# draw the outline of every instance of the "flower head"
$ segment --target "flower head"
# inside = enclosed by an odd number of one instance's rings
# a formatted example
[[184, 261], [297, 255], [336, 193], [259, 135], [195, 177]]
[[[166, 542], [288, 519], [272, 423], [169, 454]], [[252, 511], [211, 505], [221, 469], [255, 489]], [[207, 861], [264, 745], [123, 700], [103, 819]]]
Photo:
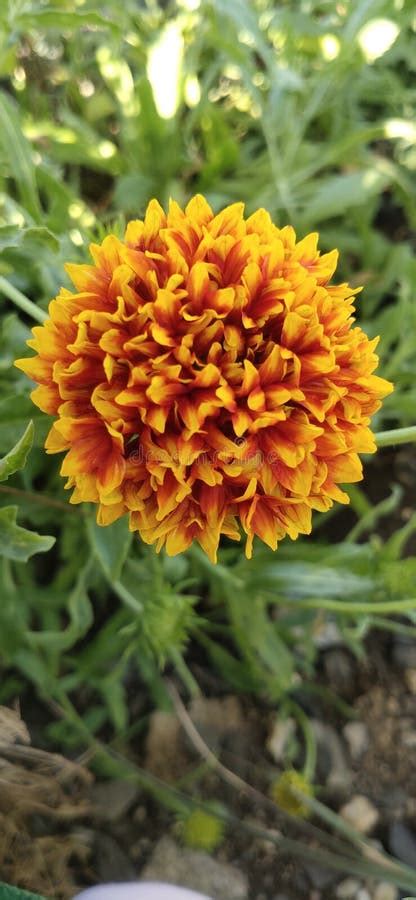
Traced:
[[123, 241], [110, 234], [100, 245], [91, 245], [92, 265], [67, 265], [76, 292], [63, 289], [49, 307], [49, 318], [29, 343], [38, 355], [16, 362], [38, 385], [31, 397], [42, 410], [57, 417], [46, 442], [47, 453], [66, 452], [61, 469], [75, 504], [85, 500], [98, 504], [97, 522], [105, 526], [128, 512], [131, 529], [172, 555], [184, 550], [196, 539], [214, 561], [221, 534], [238, 541], [241, 526], [247, 537], [246, 552], [249, 557], [254, 534], [274, 549], [283, 537], [310, 533], [312, 510], [327, 510], [336, 501], [349, 502], [339, 484], [361, 480], [363, 470], [357, 453], [375, 451], [369, 420], [392, 385], [373, 374], [377, 365], [376, 344], [353, 322], [355, 288], [329, 284], [337, 264], [337, 250], [320, 255], [315, 232], [298, 241], [291, 225], [278, 229], [263, 208], [245, 219], [243, 203], [235, 203], [215, 216], [204, 197], [197, 195], [183, 209], [171, 201], [167, 215], [155, 199], [149, 203], [144, 220], [129, 222]]
[[313, 785], [308, 780], [303, 773], [290, 769], [283, 772], [279, 777], [271, 786], [270, 794], [272, 798], [278, 806], [286, 812], [294, 816], [301, 818], [307, 818], [310, 814], [310, 808], [307, 804], [306, 799], [312, 797], [314, 793]]
[[209, 812], [203, 809], [196, 808], [182, 818], [181, 825], [181, 834], [184, 844], [189, 847], [195, 849], [201, 849], [210, 852], [216, 849], [223, 839], [224, 833], [224, 824], [222, 820], [215, 815], [215, 811]]

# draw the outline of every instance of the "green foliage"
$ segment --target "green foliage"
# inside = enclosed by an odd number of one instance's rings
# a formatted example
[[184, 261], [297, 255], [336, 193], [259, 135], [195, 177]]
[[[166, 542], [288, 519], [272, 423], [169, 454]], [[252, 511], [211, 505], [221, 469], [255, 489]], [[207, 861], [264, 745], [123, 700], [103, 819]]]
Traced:
[[16, 516], [19, 509], [15, 506], [0, 508], [0, 551], [1, 555], [16, 561], [25, 562], [35, 553], [48, 551], [53, 545], [55, 541], [55, 537], [43, 536], [39, 535], [21, 527], [16, 524]]
[[[35, 553], [49, 551], [55, 542], [55, 538], [34, 533], [17, 525], [16, 518], [19, 507], [13, 506], [0, 508], [0, 556], [16, 561], [25, 562]], [[16, 472], [24, 467], [33, 443], [34, 431], [33, 422], [30, 422], [22, 436], [15, 445], [0, 461], [0, 482], [5, 481]]]
[[20, 469], [24, 467], [29, 453], [33, 444], [34, 430], [33, 422], [30, 422], [25, 432], [17, 443], [4, 458], [0, 459], [0, 481], [7, 480], [9, 476], [13, 474]]

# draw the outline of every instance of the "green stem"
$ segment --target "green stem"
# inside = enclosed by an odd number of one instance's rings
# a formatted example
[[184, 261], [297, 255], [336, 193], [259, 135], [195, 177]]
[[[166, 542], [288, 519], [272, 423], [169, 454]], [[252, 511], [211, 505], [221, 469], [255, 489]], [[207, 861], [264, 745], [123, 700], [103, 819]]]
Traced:
[[43, 324], [47, 318], [47, 314], [27, 297], [4, 277], [0, 275], [0, 289], [8, 299], [9, 299], [19, 308], [36, 321]]
[[296, 607], [304, 609], [324, 609], [342, 614], [352, 615], [386, 613], [400, 614], [407, 611], [416, 611], [416, 597], [407, 599], [395, 601], [366, 601], [361, 602], [347, 601], [339, 601], [323, 598], [296, 600]]
[[408, 427], [379, 432], [374, 435], [378, 448], [393, 446], [401, 444], [416, 442], [416, 425]]
[[314, 780], [317, 758], [317, 748], [315, 736], [308, 717], [296, 701], [291, 700], [287, 703], [289, 709], [297, 720], [299, 725], [303, 732], [305, 743], [305, 760], [303, 768], [303, 774], [307, 782], [312, 784]]
[[80, 516], [84, 515], [78, 506], [72, 506], [69, 504], [46, 495], [43, 495], [38, 492], [33, 492], [9, 486], [10, 485], [0, 485], [0, 493], [12, 495], [20, 498], [24, 501], [40, 504], [49, 507], [58, 509], [63, 512], [70, 513], [74, 513]]
[[200, 696], [201, 692], [198, 684], [185, 662], [181, 652], [177, 647], [173, 647], [170, 649], [169, 656], [171, 661], [175, 667], [178, 674], [189, 692], [190, 697], [194, 698]]

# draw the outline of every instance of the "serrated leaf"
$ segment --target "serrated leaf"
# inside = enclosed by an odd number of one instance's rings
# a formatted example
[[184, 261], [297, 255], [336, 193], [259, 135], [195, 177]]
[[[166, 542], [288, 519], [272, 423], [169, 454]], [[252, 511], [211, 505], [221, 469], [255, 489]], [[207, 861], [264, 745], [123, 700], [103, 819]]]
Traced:
[[34, 428], [33, 421], [30, 421], [24, 433], [20, 439], [5, 457], [0, 459], [0, 481], [5, 481], [12, 474], [24, 467], [29, 453], [33, 444], [34, 432]]
[[127, 518], [123, 517], [107, 527], [98, 526], [92, 518], [87, 519], [87, 532], [91, 548], [95, 556], [99, 562], [106, 576], [115, 582], [119, 578], [130, 548], [132, 540], [132, 533], [129, 532]]
[[46, 552], [52, 547], [55, 542], [55, 538], [50, 536], [42, 535], [30, 531], [17, 525], [16, 520], [18, 509], [15, 505], [0, 509], [0, 554], [8, 558], [16, 561], [25, 562], [34, 554], [40, 552]]

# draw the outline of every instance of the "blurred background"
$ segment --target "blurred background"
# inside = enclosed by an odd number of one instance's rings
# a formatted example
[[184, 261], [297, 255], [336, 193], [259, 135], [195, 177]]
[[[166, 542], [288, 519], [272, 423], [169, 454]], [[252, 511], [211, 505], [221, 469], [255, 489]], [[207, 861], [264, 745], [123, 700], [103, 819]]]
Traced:
[[[27, 466], [0, 486], [0, 514], [16, 503], [19, 527], [1, 514], [0, 700], [15, 718], [0, 733], [3, 743], [28, 745], [28, 732], [17, 722], [19, 709], [40, 752], [63, 751], [58, 777], [50, 756], [39, 757], [42, 777], [21, 797], [34, 756], [13, 758], [13, 801], [0, 802], [0, 877], [52, 897], [70, 898], [74, 887], [113, 877], [164, 876], [168, 863], [178, 879], [225, 900], [333, 900], [392, 900], [416, 891], [416, 781], [410, 757], [416, 743], [415, 458], [412, 446], [382, 452], [366, 464], [365, 487], [350, 487], [351, 507], [317, 518], [313, 539], [281, 546], [277, 556], [258, 547], [250, 564], [239, 549], [224, 548], [217, 570], [196, 552], [170, 560], [132, 542], [124, 522], [99, 530], [88, 512], [69, 506], [58, 473], [60, 463], [41, 449], [51, 422], [31, 404], [27, 379], [12, 366], [24, 352], [32, 321], [15, 303], [18, 291], [44, 309], [66, 279], [64, 261], [87, 261], [89, 244], [111, 231], [122, 234], [126, 220], [141, 217], [150, 198], [186, 200], [202, 191], [215, 209], [242, 199], [248, 213], [264, 205], [279, 226], [292, 223], [299, 236], [318, 230], [321, 250], [340, 249], [339, 279], [365, 286], [357, 301], [359, 320], [370, 336], [380, 334], [381, 374], [396, 383], [374, 423], [376, 430], [416, 423], [415, 195], [416, 191], [416, 9], [413, 0], [146, 0], [1, 0], [0, 13], [0, 456], [11, 449], [31, 419], [35, 422], [34, 446]], [[213, 773], [178, 727], [182, 696], [205, 741], [259, 794], [242, 796]], [[369, 862], [360, 842], [367, 833], [411, 871], [386, 880], [384, 865]], [[279, 828], [294, 843], [269, 842], [249, 829]], [[334, 834], [351, 841], [355, 852], [330, 845]], [[217, 866], [212, 883], [202, 884], [201, 870]], [[306, 804], [293, 802], [293, 777]]]

